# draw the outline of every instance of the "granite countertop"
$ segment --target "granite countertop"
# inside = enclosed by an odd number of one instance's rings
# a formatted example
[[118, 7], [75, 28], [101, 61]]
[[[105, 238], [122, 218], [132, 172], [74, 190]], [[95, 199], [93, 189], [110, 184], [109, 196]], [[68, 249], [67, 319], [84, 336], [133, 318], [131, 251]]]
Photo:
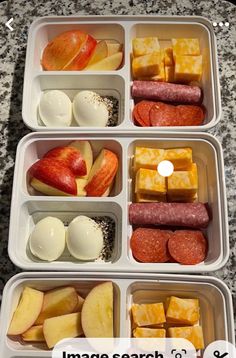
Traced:
[[[142, 15], [146, 14], [155, 15], [193, 15], [204, 16], [213, 22], [229, 22], [229, 27], [215, 27], [215, 32], [217, 39], [223, 114], [220, 123], [211, 131], [219, 140], [223, 147], [224, 155], [229, 217], [230, 243], [231, 252], [229, 260], [223, 269], [211, 274], [221, 279], [227, 284], [234, 296], [236, 311], [236, 275], [235, 271], [236, 261], [236, 202], [235, 198], [236, 186], [235, 180], [236, 176], [236, 83], [235, 79], [236, 61], [236, 7], [228, 1], [205, 1], [183, 0], [152, 1], [136, 0], [125, 1], [113, 0], [77, 0], [54, 0], [50, 1], [44, 0], [11, 0], [0, 3], [0, 17], [1, 21], [0, 34], [0, 74], [1, 78], [0, 89], [0, 116], [1, 138], [0, 143], [1, 147], [0, 154], [0, 188], [1, 194], [0, 203], [1, 209], [0, 227], [1, 231], [0, 240], [0, 294], [8, 278], [20, 271], [8, 259], [7, 247], [11, 194], [16, 146], [20, 138], [30, 132], [23, 124], [21, 113], [24, 66], [28, 29], [32, 21], [38, 17], [50, 15]], [[11, 33], [3, 24], [12, 17], [14, 18], [13, 26], [15, 30]]]

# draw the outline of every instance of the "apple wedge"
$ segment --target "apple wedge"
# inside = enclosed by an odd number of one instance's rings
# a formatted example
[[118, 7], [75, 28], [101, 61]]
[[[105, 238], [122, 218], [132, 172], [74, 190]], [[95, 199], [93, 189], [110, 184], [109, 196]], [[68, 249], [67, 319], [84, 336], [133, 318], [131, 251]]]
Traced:
[[40, 291], [33, 289], [29, 287], [25, 287], [24, 289], [19, 303], [14, 314], [8, 330], [8, 335], [19, 335], [27, 331], [31, 327], [33, 326], [39, 315], [41, 311], [43, 305], [44, 293]]
[[115, 153], [109, 150], [103, 149], [95, 161], [90, 172], [88, 179], [88, 183], [85, 187], [86, 193], [87, 191], [87, 196], [96, 196], [94, 197], [102, 196], [110, 186], [117, 172], [118, 168], [118, 159]]
[[85, 301], [84, 298], [82, 298], [79, 294], [78, 296], [78, 304], [75, 309], [74, 312], [81, 312], [84, 302]]
[[121, 65], [123, 58], [123, 52], [118, 52], [98, 62], [86, 67], [85, 70], [94, 71], [100, 71], [100, 70], [104, 71], [108, 71], [117, 70]]
[[57, 343], [64, 339], [69, 338], [74, 338], [79, 336], [83, 334], [81, 323], [81, 314], [80, 312], [74, 313], [57, 317], [50, 318], [46, 320], [43, 325], [43, 331], [46, 342], [49, 349], [53, 348]]
[[87, 194], [86, 189], [85, 191], [85, 187], [87, 184], [87, 179], [76, 178], [77, 190], [77, 196], [81, 197], [85, 197]]
[[105, 40], [103, 40], [98, 43], [97, 44], [93, 54], [92, 55], [86, 67], [90, 66], [98, 62], [99, 62], [104, 59], [108, 56], [108, 46]]
[[80, 178], [85, 179], [87, 179], [89, 175], [91, 168], [93, 164], [93, 153], [91, 145], [89, 141], [85, 141], [81, 140], [82, 141], [77, 140], [72, 142], [67, 146], [72, 147], [73, 147], [80, 151], [81, 154], [84, 159], [86, 164], [87, 174], [84, 176], [80, 176]]
[[113, 55], [114, 54], [119, 53], [117, 52], [122, 52], [122, 48], [123, 48], [122, 44], [118, 43], [107, 43], [108, 53], [107, 57], [108, 55], [108, 57]]
[[84, 333], [87, 338], [112, 338], [114, 334], [113, 331], [113, 286], [112, 282], [107, 282], [98, 285], [93, 288], [90, 292], [85, 299], [82, 309], [81, 314], [81, 320], [82, 326]]
[[22, 335], [22, 339], [26, 342], [45, 342], [45, 338], [43, 332], [43, 326], [41, 325], [39, 326], [33, 326], [28, 330], [24, 333]]
[[54, 317], [65, 315], [74, 312], [78, 304], [78, 295], [74, 287], [63, 287], [65, 288], [60, 288], [49, 291], [45, 293], [44, 298], [42, 310], [35, 323], [37, 325], [43, 324], [45, 320], [49, 318]]

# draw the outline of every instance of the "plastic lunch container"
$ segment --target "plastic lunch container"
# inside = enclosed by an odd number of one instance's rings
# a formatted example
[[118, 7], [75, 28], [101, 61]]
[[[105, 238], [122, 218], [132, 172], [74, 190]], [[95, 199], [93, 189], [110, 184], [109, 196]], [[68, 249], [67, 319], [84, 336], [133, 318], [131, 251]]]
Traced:
[[[90, 17], [86, 16], [70, 17], [43, 17], [34, 21], [30, 28], [28, 40], [24, 82], [23, 105], [22, 114], [25, 124], [34, 131], [51, 131], [50, 127], [45, 127], [40, 121], [38, 114], [38, 106], [42, 92], [51, 89], [59, 89], [65, 91], [72, 100], [78, 90], [88, 89], [93, 90], [103, 95], [111, 95], [118, 99], [118, 127], [107, 127], [103, 129], [109, 133], [115, 129], [120, 130], [132, 130], [136, 133], [141, 132], [158, 132], [167, 130], [182, 131], [202, 131], [207, 130], [217, 124], [221, 115], [220, 90], [218, 72], [216, 41], [212, 25], [208, 20], [202, 17], [184, 16], [128, 16]], [[201, 85], [204, 95], [203, 105], [206, 109], [206, 123], [200, 126], [170, 127], [139, 127], [133, 124], [132, 117], [132, 110], [134, 106], [134, 102], [131, 96], [131, 87], [132, 83], [130, 55], [133, 37], [157, 36], [163, 48], [171, 38], [186, 37], [190, 38], [194, 37], [199, 38], [204, 67]], [[115, 42], [120, 41], [124, 46], [124, 56], [123, 67], [116, 71], [43, 71], [40, 62], [42, 52], [48, 42], [60, 33], [73, 29], [80, 29], [86, 31], [98, 40], [105, 39]], [[91, 132], [97, 127], [79, 127], [72, 123], [72, 127], [58, 127], [53, 130]]]
[[[226, 263], [229, 253], [229, 246], [226, 201], [222, 149], [216, 138], [209, 134], [202, 133], [166, 132], [158, 133], [158, 135], [138, 134], [132, 137], [130, 133], [110, 137], [103, 134], [90, 134], [78, 135], [66, 132], [52, 132], [48, 133], [33, 133], [26, 136], [21, 140], [18, 146], [16, 158], [13, 188], [9, 238], [9, 255], [14, 264], [26, 270], [75, 271], [98, 271], [141, 272], [145, 273], [152, 272], [175, 272], [179, 273], [190, 272], [207, 272], [219, 269]], [[128, 216], [128, 207], [132, 199], [132, 185], [131, 164], [135, 145], [149, 146], [159, 148], [169, 148], [191, 146], [193, 151], [193, 160], [198, 164], [199, 178], [199, 191], [198, 196], [200, 202], [208, 202], [211, 208], [213, 218], [205, 232], [208, 239], [208, 254], [205, 261], [197, 265], [180, 265], [176, 263], [157, 263], [143, 264], [138, 262], [133, 258], [129, 243], [132, 232], [132, 227], [129, 223]], [[109, 197], [66, 197], [44, 196], [34, 191], [27, 184], [27, 171], [31, 165], [44, 155], [48, 150], [60, 145], [67, 145], [71, 140], [88, 139], [92, 145], [95, 156], [104, 147], [113, 150], [119, 157], [119, 167], [114, 186]], [[28, 239], [36, 223], [41, 219], [50, 215], [62, 219], [66, 225], [75, 217], [82, 214], [92, 217], [108, 215], [115, 221], [115, 235], [113, 252], [109, 261], [82, 262], [74, 259], [66, 252], [56, 262], [47, 262], [38, 260], [31, 255], [28, 248]]]
[[10, 339], [6, 334], [14, 311], [16, 309], [22, 290], [26, 286], [41, 290], [45, 290], [68, 285], [74, 285], [82, 296], [87, 294], [91, 288], [100, 282], [112, 280], [114, 288], [114, 328], [115, 336], [120, 337], [131, 337], [131, 321], [129, 313], [132, 303], [147, 303], [162, 302], [168, 297], [172, 295], [176, 295], [180, 297], [192, 297], [199, 298], [200, 304], [201, 315], [199, 324], [203, 327], [205, 346], [216, 340], [226, 340], [234, 344], [233, 310], [231, 294], [226, 285], [218, 279], [211, 277], [183, 275], [170, 275], [166, 274], [150, 275], [144, 275], [140, 274], [130, 275], [119, 273], [108, 274], [86, 273], [80, 273], [79, 279], [77, 273], [60, 273], [33, 272], [31, 273], [22, 273], [15, 276], [9, 280], [4, 290], [3, 297], [1, 319], [2, 324], [0, 352], [2, 357], [6, 358], [35, 357], [51, 357], [51, 352], [47, 350], [45, 344], [32, 344], [22, 345], [19, 341]]

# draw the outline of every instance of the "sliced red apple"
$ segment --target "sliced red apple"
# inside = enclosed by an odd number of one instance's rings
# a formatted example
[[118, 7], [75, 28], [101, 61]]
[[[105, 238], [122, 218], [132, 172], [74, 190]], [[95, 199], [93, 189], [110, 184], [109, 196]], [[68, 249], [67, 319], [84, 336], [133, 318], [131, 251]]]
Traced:
[[86, 67], [85, 70], [94, 71], [101, 71], [99, 70], [106, 71], [117, 70], [121, 65], [123, 57], [123, 52], [120, 52], [116, 53], [111, 56], [107, 57], [104, 59], [98, 62]]
[[76, 177], [77, 191], [77, 196], [84, 197], [87, 195], [85, 188], [85, 187], [87, 184], [87, 179], [77, 178]]
[[88, 66], [92, 65], [102, 60], [108, 56], [108, 48], [107, 44], [105, 40], [103, 40], [98, 43], [97, 44], [95, 49], [87, 65]]
[[118, 168], [118, 159], [115, 153], [107, 149], [103, 149], [95, 161], [89, 174], [88, 183], [85, 188], [86, 192], [87, 192], [87, 196], [97, 196], [95, 197], [101, 196], [104, 194], [111, 184], [117, 172]]
[[52, 158], [43, 158], [32, 165], [29, 170], [29, 174], [31, 178], [30, 185], [36, 189], [47, 195], [48, 194], [41, 190], [40, 186], [37, 187], [37, 180], [35, 186], [35, 180], [32, 179], [37, 179], [41, 183], [45, 184], [48, 186], [56, 189], [63, 193], [62, 195], [77, 195], [77, 187], [75, 177], [71, 170], [67, 167], [62, 165], [61, 162], [56, 159]]
[[86, 162], [85, 161], [81, 153], [78, 148], [74, 148], [66, 146], [61, 146], [53, 149], [48, 152], [44, 155], [44, 158], [54, 158], [60, 161], [61, 164], [71, 169], [72, 172], [77, 176], [83, 176], [87, 174]]
[[119, 53], [117, 52], [122, 52], [122, 48], [123, 48], [122, 44], [118, 43], [107, 43], [108, 53], [107, 57], [108, 55], [108, 57], [113, 55], [114, 54]]
[[80, 176], [81, 179], [85, 179], [88, 178], [91, 168], [93, 164], [93, 153], [91, 145], [89, 141], [78, 140], [71, 142], [69, 145], [69, 147], [71, 147], [75, 148], [80, 151], [81, 154], [84, 159], [86, 164], [87, 174], [84, 176]]

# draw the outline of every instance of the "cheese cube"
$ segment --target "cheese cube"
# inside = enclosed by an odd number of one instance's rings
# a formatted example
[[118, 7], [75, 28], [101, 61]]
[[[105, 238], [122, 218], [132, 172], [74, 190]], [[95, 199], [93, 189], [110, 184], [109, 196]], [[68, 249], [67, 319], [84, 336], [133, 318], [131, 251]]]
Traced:
[[172, 196], [172, 194], [181, 195], [181, 196], [186, 195], [192, 196], [195, 195], [198, 189], [198, 182], [197, 167], [195, 163], [194, 163], [191, 170], [189, 171], [174, 171], [172, 175], [167, 178], [168, 195]]
[[161, 55], [160, 51], [158, 52], [154, 52], [150, 54], [138, 57], [133, 59], [132, 64], [132, 69], [134, 78], [144, 77], [148, 77], [158, 75], [160, 72], [160, 68], [162, 63], [161, 59]]
[[167, 195], [168, 201], [169, 202], [179, 202], [192, 203], [197, 201], [198, 200], [198, 196], [197, 193], [193, 195], [186, 194], [188, 195], [181, 195], [175, 194]]
[[140, 168], [136, 174], [135, 193], [150, 194], [152, 195], [163, 196], [166, 194], [166, 184], [165, 177], [161, 176], [157, 171], [158, 170], [153, 170]]
[[199, 321], [200, 315], [199, 299], [185, 299], [172, 296], [169, 301], [168, 304], [166, 315], [167, 322], [171, 322], [183, 324], [192, 325], [196, 324]]
[[155, 170], [157, 169], [157, 165], [164, 159], [165, 150], [163, 149], [149, 148], [141, 147], [137, 147], [135, 148], [134, 161], [134, 170], [136, 171], [140, 168], [151, 169]]
[[168, 82], [172, 83], [175, 82], [175, 70], [174, 66], [165, 66], [165, 81]]
[[164, 160], [166, 160], [171, 161], [174, 166], [174, 170], [187, 170], [191, 169], [192, 163], [192, 149], [190, 148], [174, 148], [172, 149], [166, 149], [164, 153]]
[[199, 81], [201, 80], [202, 72], [202, 56], [188, 56], [176, 55], [175, 62], [175, 81], [178, 82], [184, 82]]
[[200, 47], [199, 40], [195, 38], [182, 38], [174, 39], [173, 37], [172, 41], [173, 51], [174, 56], [179, 55], [185, 55], [196, 56], [200, 55]]
[[164, 51], [164, 62], [165, 66], [174, 66], [173, 50], [173, 48], [171, 47], [167, 48], [165, 48]]
[[137, 327], [133, 332], [133, 336], [136, 338], [165, 338], [166, 336], [166, 331], [165, 329], [147, 328]]
[[136, 197], [136, 202], [166, 202], [166, 195], [157, 196], [146, 194], [144, 194], [137, 192]]
[[149, 54], [153, 52], [161, 50], [160, 49], [160, 47], [159, 42], [157, 37], [146, 37], [144, 38], [137, 38], [133, 39], [132, 44], [133, 49], [133, 53], [134, 57], [137, 57]]
[[193, 326], [189, 327], [172, 327], [168, 329], [169, 336], [172, 338], [183, 338], [188, 340], [193, 344], [196, 349], [203, 349], [204, 347], [204, 341], [202, 327], [200, 326]]
[[166, 321], [163, 303], [155, 303], [151, 304], [133, 304], [131, 310], [132, 310], [132, 314], [133, 320], [135, 324], [140, 327], [145, 326], [151, 326], [153, 325], [165, 323]]

